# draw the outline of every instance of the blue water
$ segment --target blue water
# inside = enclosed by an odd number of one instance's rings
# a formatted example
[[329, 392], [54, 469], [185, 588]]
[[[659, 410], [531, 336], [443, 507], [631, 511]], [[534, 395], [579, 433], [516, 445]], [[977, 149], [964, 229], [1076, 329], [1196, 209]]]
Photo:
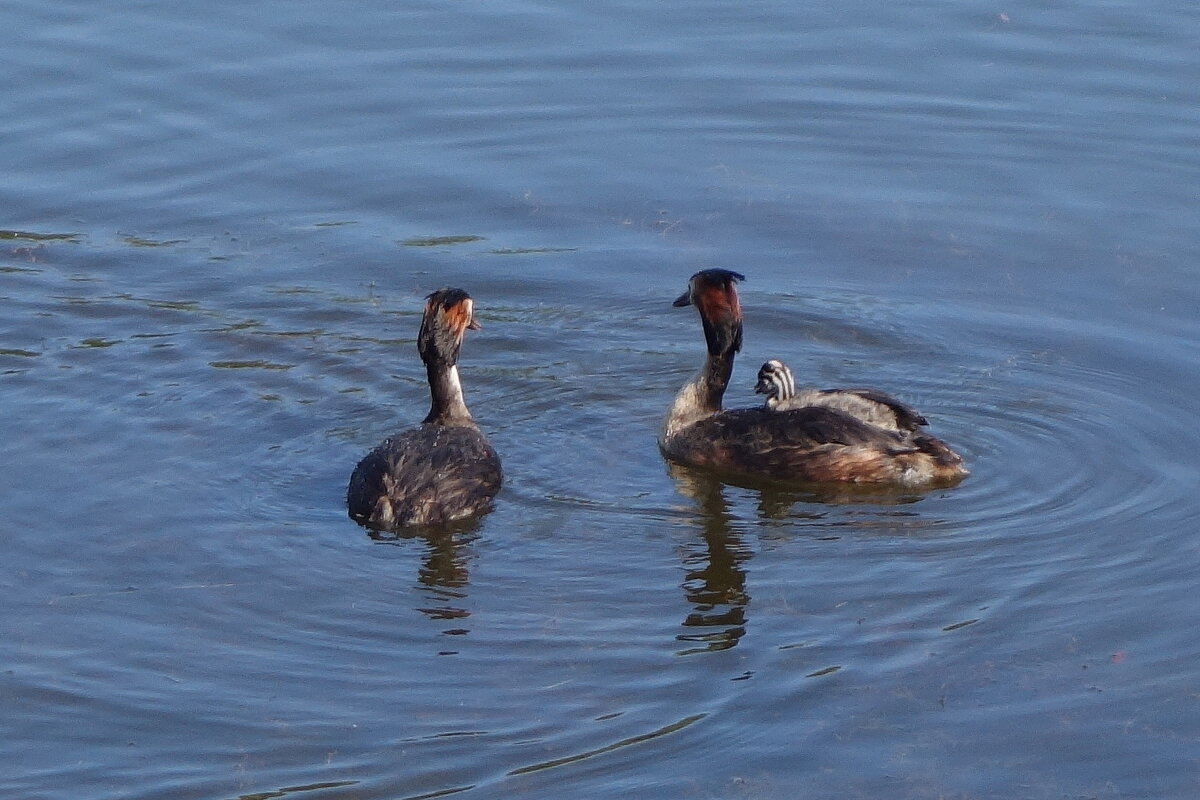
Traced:
[[[0, 474], [4, 483], [0, 634], [0, 796], [18, 798], [628, 798], [1193, 798], [1200, 790], [1197, 442], [1200, 265], [1200, 9], [1189, 3], [843, 3], [825, 10], [789, 3], [355, 3], [41, 4], [18, 0], [0, 7], [6, 85], [0, 96]], [[806, 384], [878, 386], [916, 405], [973, 470], [961, 486], [917, 496], [830, 497], [739, 487], [666, 468], [653, 442], [671, 396], [700, 363], [703, 342], [694, 311], [669, 306], [694, 270], [719, 266], [745, 271], [746, 343], [727, 402], [748, 406], [758, 364], [783, 357]], [[470, 333], [461, 362], [468, 404], [505, 462], [506, 484], [493, 513], [462, 530], [374, 539], [347, 518], [341, 501], [352, 465], [374, 443], [424, 416], [428, 396], [414, 344], [423, 295], [445, 284], [470, 290], [484, 330]]]

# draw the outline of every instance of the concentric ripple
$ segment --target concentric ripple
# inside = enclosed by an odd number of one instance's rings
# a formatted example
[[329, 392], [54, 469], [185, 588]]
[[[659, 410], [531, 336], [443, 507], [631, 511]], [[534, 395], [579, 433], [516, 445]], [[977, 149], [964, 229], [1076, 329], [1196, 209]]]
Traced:
[[1169, 400], [1172, 391], [1146, 392], [1146, 385], [1172, 371], [1154, 360], [1171, 361], [1172, 354], [1121, 338], [1097, 325], [1051, 325], [1031, 332], [1028, 318], [1014, 328], [988, 330], [993, 342], [1038, 340], [1037, 347], [1012, 352], [950, 391], [934, 388], [940, 398], [956, 404], [957, 415], [947, 436], [959, 443], [974, 473], [956, 492], [957, 521], [1001, 536], [1006, 531], [1037, 536], [1084, 535], [1101, 523], [1119, 529], [1151, 514], [1159, 518], [1186, 499], [1185, 475], [1173, 468], [1172, 442], [1191, 435], [1191, 420], [1185, 408]]

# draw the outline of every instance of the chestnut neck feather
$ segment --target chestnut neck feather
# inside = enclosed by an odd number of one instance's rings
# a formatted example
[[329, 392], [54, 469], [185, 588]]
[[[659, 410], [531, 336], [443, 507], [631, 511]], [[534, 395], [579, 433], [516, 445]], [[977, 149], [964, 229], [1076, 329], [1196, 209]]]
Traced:
[[701, 371], [679, 391], [668, 414], [663, 433], [665, 441], [698, 421], [721, 411], [723, 396], [731, 376], [734, 359], [742, 344], [742, 317], [739, 299], [735, 284], [745, 278], [741, 274], [723, 269], [702, 270], [691, 277], [687, 292], [675, 301], [674, 306], [694, 305], [699, 313], [707, 345], [707, 353]]
[[699, 398], [702, 410], [708, 413], [715, 413], [722, 410], [723, 396], [727, 388], [733, 369], [735, 351], [731, 350], [720, 354], [708, 353], [700, 372], [693, 381], [697, 386]]
[[431, 395], [431, 409], [424, 422], [450, 423], [472, 420], [465, 404], [457, 367], [457, 362], [468, 318], [464, 318], [458, 307], [444, 309], [431, 302], [427, 308], [418, 340], [418, 351], [426, 366]]

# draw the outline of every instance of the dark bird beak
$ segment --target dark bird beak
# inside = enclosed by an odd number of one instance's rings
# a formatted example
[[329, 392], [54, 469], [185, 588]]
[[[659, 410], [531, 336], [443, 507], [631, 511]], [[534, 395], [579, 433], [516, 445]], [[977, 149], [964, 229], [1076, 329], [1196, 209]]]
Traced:
[[690, 287], [688, 291], [686, 291], [673, 301], [673, 307], [684, 307], [692, 304]]

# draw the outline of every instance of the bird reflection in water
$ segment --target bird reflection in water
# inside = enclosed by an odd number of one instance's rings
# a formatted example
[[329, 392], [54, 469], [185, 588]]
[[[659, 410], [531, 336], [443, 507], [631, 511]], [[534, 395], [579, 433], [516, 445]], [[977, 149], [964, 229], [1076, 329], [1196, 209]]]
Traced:
[[[697, 503], [702, 541], [691, 546], [684, 559], [686, 576], [683, 587], [687, 599], [695, 609], [682, 621], [685, 628], [702, 630], [677, 636], [678, 640], [696, 645], [678, 652], [683, 655], [734, 648], [746, 631], [749, 596], [744, 565], [754, 553], [739, 530], [725, 493], [731, 489], [743, 495], [749, 493], [757, 498], [755, 528], [813, 524], [828, 532], [849, 523], [829, 518], [830, 507], [861, 507], [866, 503], [879, 509], [918, 502], [923, 493], [891, 487], [861, 487], [841, 485], [793, 486], [774, 481], [753, 482], [742, 476], [735, 478], [668, 462], [666, 467], [679, 492]], [[798, 504], [819, 504], [815, 511], [798, 510]], [[865, 523], [856, 515], [853, 524], [860, 527]], [[889, 511], [888, 526], [897, 524], [894, 519]], [[827, 534], [821, 538], [838, 538]]]
[[[438, 604], [416, 609], [434, 620], [465, 620], [471, 613], [464, 605], [467, 597], [469, 546], [478, 536], [479, 520], [473, 519], [445, 525], [389, 530], [368, 529], [369, 536], [377, 542], [398, 546], [407, 546], [409, 542], [419, 541], [425, 544], [425, 553], [417, 574], [418, 582], [425, 595]], [[445, 630], [448, 635], [461, 635], [469, 632], [461, 627]]]
[[733, 529], [723, 484], [712, 476], [680, 465], [668, 464], [668, 470], [681, 493], [696, 501], [700, 515], [702, 546], [691, 546], [683, 559], [686, 572], [683, 587], [687, 600], [694, 607], [682, 623], [684, 628], [697, 630], [676, 636], [678, 640], [692, 645], [677, 653], [683, 655], [724, 650], [734, 647], [746, 632], [746, 611], [751, 598], [746, 590], [746, 573], [741, 565], [753, 555], [740, 533]]

